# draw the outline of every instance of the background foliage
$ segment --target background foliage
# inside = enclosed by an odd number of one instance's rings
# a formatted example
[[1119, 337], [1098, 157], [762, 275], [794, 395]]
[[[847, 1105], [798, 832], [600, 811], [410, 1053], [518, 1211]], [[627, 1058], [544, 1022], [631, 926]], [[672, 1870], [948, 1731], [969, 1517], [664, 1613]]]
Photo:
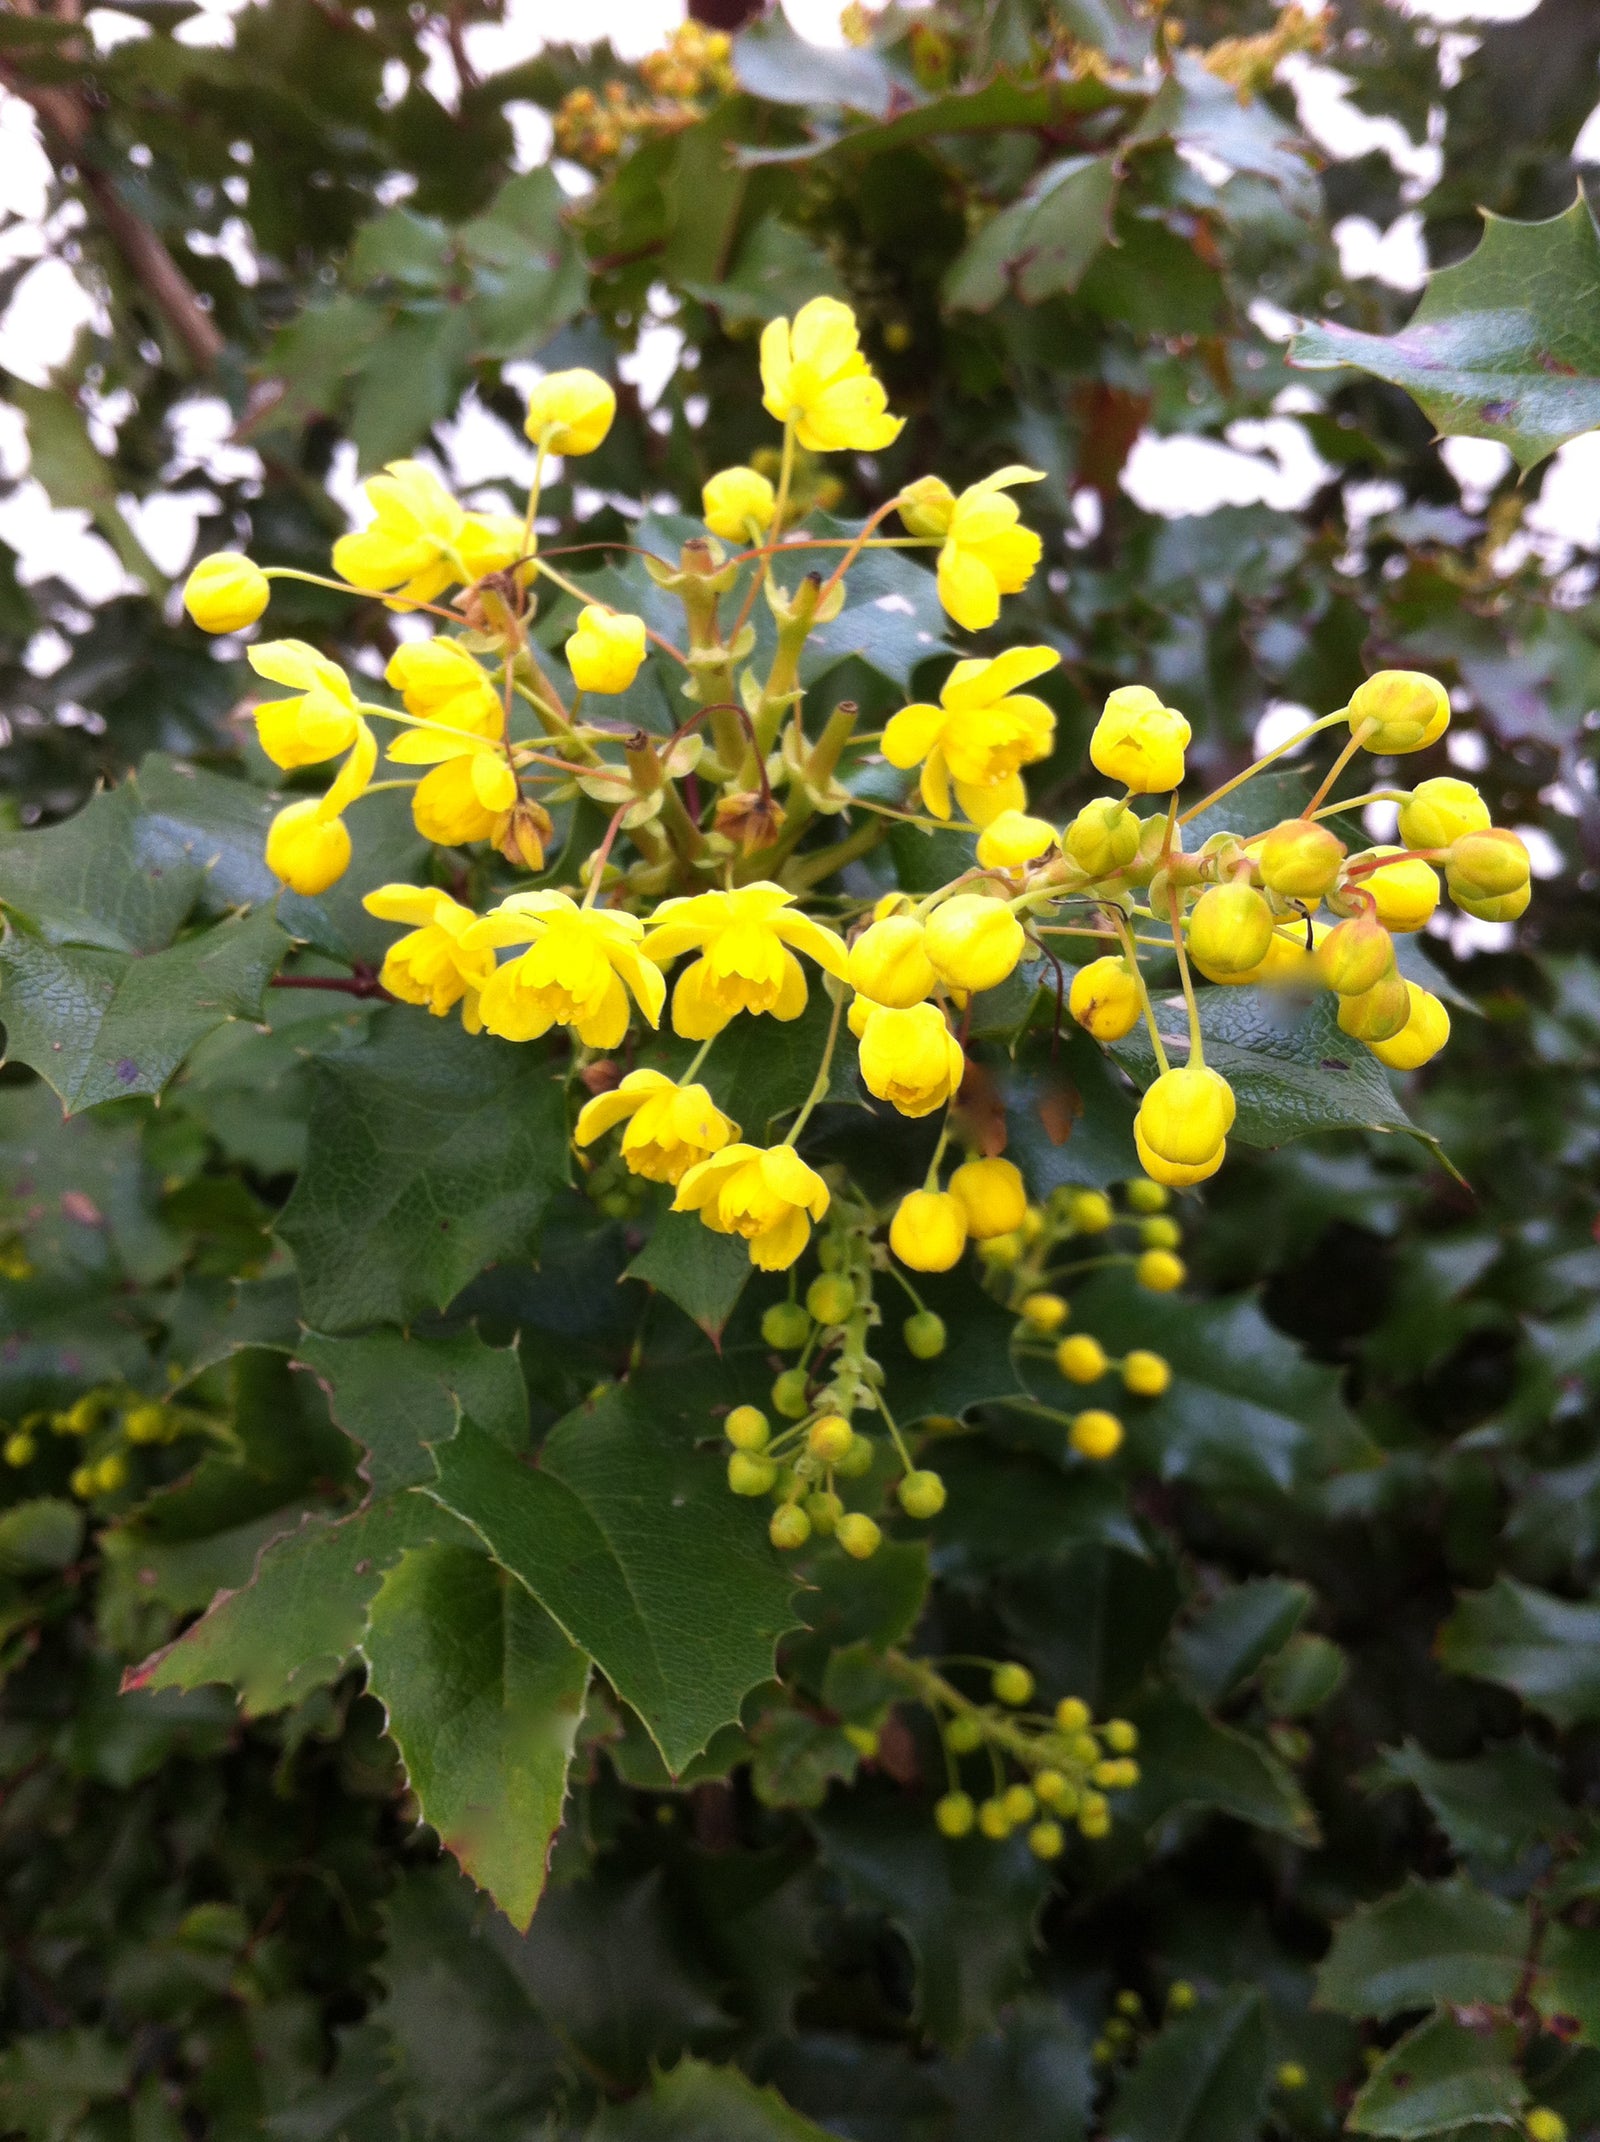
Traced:
[[[597, 161], [591, 191], [513, 166], [518, 112], [628, 73], [600, 46], [461, 81], [452, 109], [424, 83], [429, 47], [486, 18], [275, 0], [241, 14], [231, 49], [183, 42], [183, 0], [139, 0], [150, 35], [96, 55], [65, 14], [0, 17], [0, 74], [35, 103], [109, 320], [47, 391], [11, 386], [50, 497], [85, 511], [157, 598], [127, 503], [165, 486], [205, 497], [200, 540], [316, 567], [344, 517], [327, 484], [421, 446], [467, 397], [515, 425], [503, 362], [614, 364], [666, 320], [681, 338], [670, 377], [558, 499], [604, 538], [751, 450], [753, 330], [822, 288], [849, 296], [908, 431], [884, 466], [845, 469], [851, 511], [928, 466], [959, 482], [1019, 456], [1050, 472], [1029, 499], [1052, 565], [1007, 624], [1064, 655], [1052, 811], [1069, 808], [1090, 706], [1113, 684], [1147, 679], [1192, 716], [1203, 772], [1231, 771], [1270, 702], [1334, 706], [1372, 660], [1436, 668], [1457, 696], [1456, 753], [1507, 823], [1542, 826], [1557, 862], [1512, 945], [1428, 949], [1459, 991], [1455, 1041], [1404, 1101], [1433, 1144], [1345, 1131], [1244, 1149], [1185, 1219], [1196, 1286], [1160, 1301], [1101, 1278], [1074, 1305], [1109, 1345], [1156, 1345], [1179, 1372], [1116, 1468], [1089, 1481], [994, 1403], [1016, 1387], [1001, 1331], [957, 1296], [924, 1409], [969, 1416], [929, 1555], [908, 1540], [821, 1584], [767, 1675], [787, 1589], [692, 1449], [712, 1403], [766, 1377], [747, 1298], [715, 1353], [688, 1317], [622, 1274], [645, 1230], [559, 1178], [548, 1086], [516, 1055], [338, 995], [267, 989], [287, 931], [347, 966], [382, 949], [350, 886], [269, 912], [259, 857], [268, 772], [233, 715], [245, 677], [144, 594], [95, 605], [0, 558], [8, 810], [0, 862], [9, 1065], [0, 1080], [0, 1409], [11, 1427], [105, 1388], [175, 1400], [185, 1432], [169, 1445], [35, 1431], [0, 1518], [0, 1880], [4, 1886], [0, 2124], [30, 2136], [533, 2137], [1180, 2138], [1481, 2135], [1539, 2103], [1600, 2127], [1600, 1696], [1597, 1160], [1600, 1156], [1594, 567], [1519, 532], [1540, 477], [1464, 497], [1411, 400], [1358, 370], [1291, 373], [1261, 305], [1376, 336], [1401, 328], [1411, 301], [1341, 274], [1332, 223], [1399, 213], [1401, 179], [1377, 154], [1318, 171], [1281, 85], [1244, 101], [1197, 54], [1273, 26], [1252, 4], [1172, 7], [1186, 41], [1161, 78], [1156, 23], [1121, 0], [936, 10], [836, 56], [801, 48], [774, 17], [740, 39], [737, 90]], [[525, 1936], [478, 1898], [416, 1817], [441, 1686], [478, 1805], [512, 1788], [494, 1887], [531, 1903], [559, 1761], [514, 1742], [515, 1688], [566, 1669], [541, 1606], [414, 1514], [459, 1404], [475, 1426], [444, 1500], [493, 1510], [496, 1447], [540, 1440], [543, 1476], [703, 1637], [687, 1683], [615, 1629], [585, 1710], [551, 1882]], [[945, 1844], [928, 1818], [939, 1756], [909, 1710], [860, 1764], [837, 1660], [915, 1631], [914, 1649], [999, 1653], [1141, 1726], [1145, 1778], [1107, 1843], [1044, 1869], [1019, 1845]], [[1551, 0], [1467, 50], [1375, 0], [1338, 0], [1323, 55], [1443, 161], [1420, 209], [1436, 263], [1471, 251], [1476, 207], [1538, 220], [1571, 204], [1571, 144], [1594, 99], [1600, 30], [1585, 0]], [[1147, 518], [1117, 484], [1140, 429], [1214, 436], [1288, 391], [1331, 476], [1306, 509]], [[1132, 1164], [1115, 1082], [1079, 1047], [1020, 1066], [1006, 1100], [1033, 1186], [1116, 1181]], [[118, 1683], [280, 1539], [268, 1627], [218, 1613], [132, 1695]], [[284, 587], [273, 627], [381, 661], [384, 622]], [[825, 688], [887, 709], [916, 655], [890, 631]], [[219, 396], [260, 466], [190, 455], [196, 407]], [[479, 1638], [452, 1664], [392, 1642], [417, 1605]], [[1306, 357], [1405, 367], [1325, 328]], [[373, 877], [408, 874], [410, 830], [398, 811]], [[1274, 48], [1212, 62], [1265, 84]], [[410, 1222], [422, 1202], [459, 1222], [443, 1242]]]

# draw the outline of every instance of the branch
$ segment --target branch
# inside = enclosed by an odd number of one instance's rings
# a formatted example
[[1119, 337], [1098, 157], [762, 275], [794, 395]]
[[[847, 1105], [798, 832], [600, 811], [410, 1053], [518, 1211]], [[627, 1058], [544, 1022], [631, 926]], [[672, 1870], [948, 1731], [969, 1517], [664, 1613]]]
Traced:
[[394, 1003], [401, 1001], [385, 988], [378, 976], [370, 967], [358, 963], [349, 977], [298, 976], [275, 976], [269, 984], [270, 988], [316, 990], [347, 994], [359, 998]]

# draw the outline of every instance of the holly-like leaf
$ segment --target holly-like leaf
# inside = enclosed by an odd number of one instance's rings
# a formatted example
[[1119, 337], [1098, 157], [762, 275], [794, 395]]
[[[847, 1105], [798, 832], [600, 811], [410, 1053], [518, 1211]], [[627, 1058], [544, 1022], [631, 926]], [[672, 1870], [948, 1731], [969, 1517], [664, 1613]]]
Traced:
[[1460, 1596], [1454, 1613], [1438, 1633], [1438, 1658], [1451, 1670], [1509, 1686], [1531, 1707], [1564, 1728], [1600, 1716], [1600, 1607], [1572, 1603], [1501, 1576], [1487, 1591]]
[[1102, 1187], [1140, 1173], [1132, 1130], [1136, 1104], [1112, 1058], [1069, 1020], [1064, 1022], [1059, 1045], [1048, 1050], [1036, 1041], [1024, 1049], [1016, 1066], [1001, 1069], [999, 1079], [1008, 1130], [1007, 1155], [1022, 1169], [1034, 1199], [1043, 1199], [1053, 1188], [1075, 1185]]
[[1109, 239], [1111, 211], [1117, 185], [1117, 165], [1110, 156], [1074, 155], [1045, 166], [1020, 197], [982, 226], [945, 274], [944, 297], [951, 309], [987, 312], [1012, 291], [1025, 304], [1036, 304], [1054, 293], [1074, 291], [1092, 259]]
[[[801, 657], [801, 679], [809, 687], [848, 657], [857, 656], [903, 691], [909, 692], [915, 667], [934, 656], [953, 651], [946, 637], [948, 627], [931, 570], [902, 551], [886, 549], [862, 551], [848, 569], [845, 605], [836, 619], [812, 630]], [[807, 529], [825, 538], [849, 538], [859, 532], [860, 524], [814, 513]]]
[[822, 48], [800, 37], [782, 15], [757, 20], [739, 36], [734, 48], [734, 63], [741, 86], [754, 95], [781, 105], [834, 105], [882, 119], [888, 112], [897, 94], [905, 96], [905, 85], [897, 83], [882, 55], [867, 47]]
[[1226, 1589], [1174, 1637], [1172, 1648], [1178, 1676], [1200, 1703], [1215, 1705], [1223, 1700], [1290, 1639], [1313, 1601], [1309, 1587], [1281, 1578], [1263, 1577]]
[[566, 1102], [543, 1051], [464, 1033], [457, 1025], [404, 1007], [375, 1017], [369, 1037], [358, 1046], [316, 1059], [306, 1165], [279, 1222], [279, 1233], [295, 1252], [308, 1322], [334, 1333], [378, 1322], [405, 1322], [422, 1308], [446, 1306], [486, 1263], [527, 1252], [550, 1196], [567, 1177]]
[[643, 1250], [629, 1263], [624, 1276], [651, 1284], [681, 1308], [714, 1342], [720, 1337], [752, 1274], [748, 1246], [741, 1237], [720, 1235], [704, 1225], [697, 1214], [662, 1211]]
[[381, 1580], [361, 1645], [369, 1667], [369, 1685], [382, 1702], [424, 1817], [461, 1864], [519, 1928], [526, 1928], [543, 1888], [548, 1853], [561, 1816], [590, 1664], [522, 1586], [475, 1548], [440, 1544], [407, 1550]]
[[1389, 2050], [1355, 2099], [1346, 2123], [1354, 2132], [1405, 2141], [1477, 2126], [1517, 2126], [1529, 2094], [1516, 2065], [1516, 2032], [1509, 2024], [1483, 2030], [1469, 2029], [1445, 2015], [1423, 2023]]
[[349, 1339], [306, 1333], [296, 1342], [295, 1353], [326, 1386], [335, 1422], [364, 1449], [361, 1471], [376, 1499], [407, 1486], [428, 1484], [433, 1478], [432, 1448], [449, 1440], [462, 1413], [511, 1450], [523, 1448], [528, 1438], [528, 1400], [517, 1347], [491, 1348], [473, 1331], [428, 1338], [382, 1330]]
[[1262, 1994], [1252, 1989], [1230, 1993], [1217, 2003], [1168, 2024], [1156, 2036], [1117, 2091], [1104, 2125], [1108, 2142], [1251, 2142], [1258, 2135], [1268, 2081], [1269, 2043]]
[[1582, 192], [1566, 212], [1544, 221], [1520, 223], [1486, 213], [1481, 243], [1469, 258], [1433, 272], [1412, 320], [1398, 334], [1384, 338], [1325, 321], [1304, 328], [1290, 346], [1290, 361], [1306, 369], [1353, 366], [1409, 391], [1442, 434], [1497, 440], [1509, 449], [1521, 469], [1530, 469], [1565, 442], [1600, 426], [1600, 234]]
[[1540, 1956], [1540, 1972], [1533, 1991], [1534, 2002], [1552, 2027], [1568, 2038], [1575, 2023], [1583, 2040], [1592, 2047], [1600, 2044], [1600, 1927], [1559, 1924], [1549, 1929]]
[[34, 1066], [73, 1112], [132, 1094], [158, 1094], [205, 1035], [232, 1019], [260, 1019], [264, 993], [290, 942], [269, 910], [262, 910], [141, 957], [76, 946], [55, 946], [17, 929], [0, 946], [0, 1015], [4, 1019], [8, 1057]]
[[1318, 1837], [1316, 1818], [1290, 1771], [1265, 1745], [1244, 1733], [1217, 1722], [1171, 1690], [1161, 1690], [1127, 1707], [1140, 1733], [1140, 1782], [1115, 1802], [1117, 1817], [1147, 1833], [1177, 1809], [1218, 1809], [1252, 1825], [1308, 1844]]
[[831, 2142], [828, 2133], [794, 2111], [771, 2088], [758, 2088], [736, 2069], [713, 2066], [687, 2058], [669, 2072], [655, 2075], [649, 2088], [622, 2105], [607, 2106], [589, 2131], [587, 2142], [699, 2142], [714, 2136], [717, 2142]]
[[173, 854], [168, 843], [152, 836], [134, 783], [94, 796], [82, 810], [54, 827], [0, 837], [0, 905], [48, 944], [89, 946], [127, 954], [151, 953], [169, 945], [198, 899], [205, 874], [201, 862]]
[[1318, 2003], [1353, 2017], [1387, 2019], [1406, 2012], [1444, 2004], [1500, 2006], [1509, 2001], [1519, 1981], [1532, 1938], [1528, 1910], [1474, 1888], [1464, 1880], [1427, 1884], [1413, 1880], [1400, 1890], [1340, 1922], [1317, 1979]]
[[710, 1392], [700, 1378], [664, 1368], [611, 1388], [555, 1425], [534, 1467], [524, 1464], [469, 1423], [437, 1453], [437, 1498], [474, 1528], [499, 1562], [521, 1580], [574, 1641], [588, 1652], [645, 1722], [671, 1771], [679, 1771], [738, 1710], [747, 1691], [772, 1675], [777, 1638], [795, 1623], [789, 1605], [793, 1582], [767, 1544], [757, 1514], [727, 1492], [720, 1460], [663, 1431], [675, 1416], [699, 1414], [699, 1433], [711, 1430]]
[[1550, 1756], [1526, 1740], [1513, 1741], [1466, 1759], [1449, 1760], [1433, 1757], [1409, 1739], [1401, 1747], [1384, 1749], [1361, 1781], [1372, 1791], [1405, 1784], [1414, 1787], [1458, 1854], [1502, 1862], [1514, 1861], [1541, 1837], [1556, 1836], [1572, 1823], [1573, 1811], [1559, 1791], [1559, 1770]]

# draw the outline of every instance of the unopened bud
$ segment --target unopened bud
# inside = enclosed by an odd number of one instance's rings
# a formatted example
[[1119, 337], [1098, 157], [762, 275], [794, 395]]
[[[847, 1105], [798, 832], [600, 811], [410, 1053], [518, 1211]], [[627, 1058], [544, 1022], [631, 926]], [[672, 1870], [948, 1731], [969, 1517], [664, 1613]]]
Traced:
[[[1430, 864], [1420, 858], [1407, 856], [1398, 849], [1378, 847], [1352, 859], [1351, 885], [1359, 885], [1376, 903], [1378, 920], [1391, 932], [1408, 934], [1424, 928], [1437, 906], [1440, 890], [1438, 875]], [[1393, 855], [1396, 859], [1370, 871], [1354, 869], [1372, 857], [1382, 857]]]
[[1452, 844], [1446, 867], [1447, 881], [1452, 897], [1479, 900], [1513, 894], [1526, 888], [1530, 881], [1529, 853], [1521, 839], [1509, 829], [1492, 828], [1463, 835]]
[[1448, 847], [1463, 835], [1486, 831], [1491, 825], [1489, 810], [1475, 786], [1448, 776], [1422, 782], [1400, 807], [1397, 820], [1400, 838], [1409, 849], [1436, 849]]
[[908, 485], [900, 492], [895, 508], [910, 535], [925, 538], [942, 538], [948, 534], [956, 504], [955, 495], [943, 480], [936, 476], [927, 476]]
[[1143, 824], [1120, 798], [1097, 798], [1084, 805], [1062, 836], [1064, 852], [1091, 878], [1100, 878], [1126, 867], [1138, 851]]
[[1374, 1055], [1389, 1068], [1409, 1071], [1425, 1064], [1446, 1045], [1450, 1032], [1449, 1015], [1442, 1003], [1428, 991], [1409, 981], [1405, 985], [1409, 1000], [1409, 1016], [1400, 1031], [1391, 1039], [1371, 1045]]
[[548, 812], [536, 800], [519, 798], [517, 802], [497, 819], [492, 836], [494, 846], [508, 862], [534, 873], [543, 869], [545, 857], [545, 845], [553, 835], [553, 822]]
[[1338, 1013], [1338, 1023], [1342, 1031], [1370, 1046], [1390, 1039], [1399, 1033], [1410, 1014], [1406, 981], [1395, 971], [1391, 971], [1362, 993], [1341, 995]]
[[1261, 877], [1268, 888], [1286, 898], [1312, 902], [1321, 899], [1337, 882], [1346, 847], [1328, 828], [1311, 820], [1291, 819], [1281, 823], [1266, 834], [1258, 850]]
[[1372, 754], [1393, 755], [1411, 753], [1435, 742], [1448, 726], [1450, 711], [1449, 698], [1440, 682], [1424, 673], [1401, 670], [1380, 671], [1359, 687], [1349, 703], [1348, 718], [1352, 736], [1366, 729], [1361, 743]]
[[1375, 988], [1394, 967], [1394, 940], [1372, 913], [1364, 913], [1339, 923], [1315, 949], [1314, 958], [1319, 975], [1328, 988], [1342, 996], [1359, 996]]
[[1074, 974], [1069, 994], [1069, 1012], [1075, 1021], [1098, 1041], [1109, 1043], [1124, 1037], [1138, 1022], [1142, 1010], [1138, 984], [1124, 957], [1108, 955], [1089, 963]]
[[1238, 880], [1213, 887], [1203, 894], [1189, 917], [1188, 948], [1191, 956], [1204, 973], [1244, 974], [1258, 966], [1270, 948], [1275, 926], [1273, 914], [1262, 895], [1249, 885]]
[[784, 823], [785, 813], [770, 792], [755, 791], [726, 794], [717, 800], [714, 815], [714, 829], [729, 840], [736, 841], [745, 857], [773, 845]]

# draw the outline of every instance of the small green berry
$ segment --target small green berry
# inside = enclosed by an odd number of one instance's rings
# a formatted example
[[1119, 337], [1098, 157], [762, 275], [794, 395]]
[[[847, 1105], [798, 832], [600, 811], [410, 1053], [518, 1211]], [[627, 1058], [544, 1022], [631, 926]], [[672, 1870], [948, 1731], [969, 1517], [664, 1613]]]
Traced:
[[871, 1438], [853, 1432], [851, 1443], [842, 1457], [835, 1462], [835, 1471], [841, 1478], [852, 1479], [863, 1477], [871, 1470], [874, 1461], [875, 1449]]
[[983, 1737], [981, 1726], [975, 1718], [969, 1715], [962, 1714], [950, 1719], [944, 1730], [945, 1743], [952, 1753], [959, 1755], [971, 1753], [982, 1745]]
[[777, 1351], [798, 1351], [810, 1336], [811, 1320], [805, 1308], [796, 1301], [772, 1304], [764, 1313], [760, 1327], [764, 1343]]
[[1034, 1692], [1035, 1684], [1033, 1675], [1025, 1666], [1017, 1662], [1008, 1662], [997, 1667], [993, 1674], [991, 1683], [993, 1694], [998, 1701], [1012, 1707], [1020, 1707], [1028, 1702]]
[[971, 1797], [963, 1791], [951, 1791], [937, 1801], [934, 1810], [936, 1825], [945, 1836], [952, 1839], [962, 1837], [970, 1832], [976, 1818], [976, 1811]]
[[801, 1419], [808, 1409], [806, 1370], [796, 1367], [781, 1372], [772, 1384], [771, 1401], [774, 1409], [786, 1418]]
[[753, 1453], [763, 1450], [769, 1441], [770, 1429], [767, 1417], [756, 1406], [745, 1404], [734, 1407], [728, 1415], [724, 1424], [727, 1440], [739, 1451]]
[[1059, 1823], [1047, 1818], [1036, 1823], [1029, 1829], [1027, 1840], [1031, 1852], [1040, 1859], [1049, 1862], [1059, 1857], [1065, 1846], [1065, 1833]]
[[927, 1521], [939, 1513], [946, 1501], [946, 1490], [940, 1475], [930, 1470], [916, 1470], [906, 1475], [899, 1484], [897, 1492], [901, 1507], [910, 1518]]
[[811, 1535], [811, 1522], [806, 1513], [797, 1503], [785, 1503], [774, 1511], [769, 1523], [769, 1537], [774, 1547], [784, 1551], [792, 1551], [804, 1545]]
[[1177, 2014], [1187, 2012], [1195, 2007], [1198, 1997], [1196, 1990], [1192, 1984], [1184, 1979], [1173, 1982], [1168, 1991], [1166, 2005], [1169, 2013]]
[[812, 1282], [807, 1291], [806, 1306], [811, 1316], [821, 1325], [834, 1326], [844, 1323], [856, 1307], [856, 1289], [851, 1280], [842, 1274], [824, 1273]]
[[996, 1796], [983, 1800], [977, 1811], [978, 1827], [986, 1837], [998, 1841], [1009, 1836], [1012, 1825], [1001, 1796]]
[[760, 1497], [769, 1493], [777, 1477], [777, 1467], [770, 1459], [752, 1453], [736, 1450], [727, 1460], [727, 1478], [729, 1487], [734, 1494], [746, 1497]]
[[1107, 1720], [1100, 1730], [1105, 1744], [1116, 1754], [1129, 1754], [1137, 1748], [1139, 1737], [1137, 1729], [1130, 1721], [1120, 1718]]
[[1063, 1731], [1070, 1733], [1080, 1733], [1089, 1725], [1092, 1715], [1090, 1708], [1077, 1697], [1065, 1697], [1057, 1703], [1055, 1713], [1057, 1723]]
[[863, 1513], [851, 1512], [840, 1519], [836, 1528], [836, 1537], [840, 1546], [854, 1559], [862, 1560], [869, 1559], [877, 1551], [882, 1539], [881, 1529], [873, 1519]]
[[1142, 1247], [1149, 1249], [1175, 1250], [1180, 1246], [1182, 1239], [1182, 1230], [1179, 1224], [1169, 1216], [1162, 1215], [1145, 1219], [1140, 1225], [1140, 1239]]
[[1130, 1207], [1137, 1212], [1151, 1214], [1162, 1212], [1169, 1202], [1169, 1195], [1165, 1187], [1147, 1178], [1139, 1177], [1124, 1184], [1124, 1193]]
[[902, 1328], [902, 1335], [908, 1351], [917, 1359], [932, 1359], [944, 1353], [947, 1342], [947, 1331], [944, 1321], [935, 1312], [923, 1310], [907, 1318]]
[[6, 1437], [3, 1447], [3, 1454], [6, 1465], [15, 1469], [23, 1468], [31, 1463], [36, 1453], [36, 1445], [32, 1437], [18, 1429]]
[[807, 1433], [807, 1448], [810, 1455], [825, 1465], [836, 1465], [850, 1450], [854, 1437], [849, 1422], [840, 1414], [827, 1414], [814, 1421]]
[[803, 1506], [814, 1533], [821, 1537], [831, 1537], [835, 1532], [844, 1508], [840, 1498], [831, 1492], [817, 1491], [807, 1496]]
[[[1275, 2077], [1277, 2086], [1286, 2091], [1297, 2091], [1305, 2087], [1309, 2079], [1306, 2069], [1296, 2061], [1285, 2061], [1278, 2066]], [[1537, 2133], [1533, 2125], [1538, 2110], [1527, 2115], [1526, 2126], [1532, 2142], [1565, 2142], [1566, 2125], [1556, 2117], [1559, 2133], [1546, 2128]]]
[[1116, 1994], [1114, 2004], [1116, 2011], [1122, 2015], [1137, 2020], [1143, 2017], [1143, 2004], [1137, 1992], [1130, 1989], [1123, 1989]]
[[1031, 1788], [1021, 1783], [1017, 1783], [1008, 1787], [1003, 1794], [1003, 1801], [1008, 1818], [1013, 1827], [1018, 1826], [1031, 1820], [1037, 1812], [1037, 1800]]

